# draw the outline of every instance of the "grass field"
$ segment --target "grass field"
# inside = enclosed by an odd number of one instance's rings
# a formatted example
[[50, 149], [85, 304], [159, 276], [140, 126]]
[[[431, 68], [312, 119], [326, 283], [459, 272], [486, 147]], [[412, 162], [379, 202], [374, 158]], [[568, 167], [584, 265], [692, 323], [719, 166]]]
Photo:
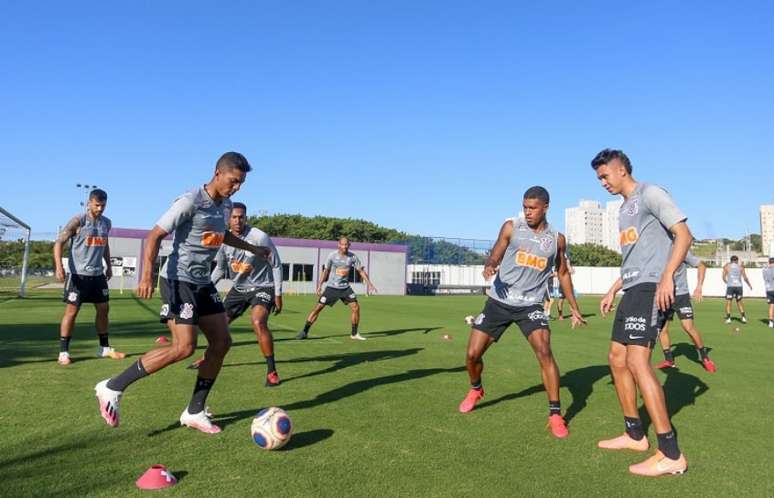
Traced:
[[[133, 483], [151, 464], [164, 463], [181, 479], [178, 485], [157, 495], [194, 497], [267, 496], [663, 496], [774, 496], [771, 425], [774, 408], [774, 333], [762, 322], [767, 308], [763, 300], [747, 299], [749, 325], [722, 323], [722, 301], [711, 299], [697, 306], [698, 325], [720, 370], [715, 375], [703, 371], [682, 330], [673, 330], [679, 369], [660, 374], [690, 472], [680, 477], [645, 479], [628, 475], [627, 466], [644, 458], [641, 454], [605, 452], [596, 448], [596, 440], [623, 432], [623, 422], [605, 361], [611, 322], [597, 316], [598, 297], [580, 300], [590, 324], [583, 330], [570, 331], [569, 322], [553, 322], [553, 346], [562, 374], [562, 403], [570, 423], [570, 438], [556, 441], [546, 429], [547, 403], [535, 358], [519, 331], [513, 327], [486, 355], [485, 398], [474, 412], [462, 416], [456, 408], [469, 386], [463, 363], [467, 332], [463, 317], [481, 310], [482, 297], [362, 297], [362, 331], [369, 341], [349, 341], [347, 311], [341, 304], [323, 313], [307, 341], [292, 340], [314, 300], [308, 296], [287, 297], [285, 312], [271, 319], [282, 386], [272, 389], [263, 388], [265, 365], [245, 316], [232, 325], [234, 344], [208, 402], [224, 432], [211, 436], [178, 426], [177, 418], [188, 402], [196, 375], [179, 363], [130, 387], [122, 400], [122, 426], [112, 430], [101, 420], [93, 394], [93, 384], [122, 370], [150, 347], [164, 330], [156, 320], [159, 301], [139, 302], [127, 294], [111, 299], [112, 343], [131, 357], [120, 361], [94, 358], [93, 309], [83, 309], [71, 348], [75, 362], [67, 368], [56, 365], [58, 324], [63, 308], [58, 293], [35, 292], [32, 298], [0, 302], [0, 496], [140, 496]], [[248, 436], [251, 419], [260, 407], [283, 406], [293, 418], [296, 432], [286, 449], [270, 452], [259, 449]]]

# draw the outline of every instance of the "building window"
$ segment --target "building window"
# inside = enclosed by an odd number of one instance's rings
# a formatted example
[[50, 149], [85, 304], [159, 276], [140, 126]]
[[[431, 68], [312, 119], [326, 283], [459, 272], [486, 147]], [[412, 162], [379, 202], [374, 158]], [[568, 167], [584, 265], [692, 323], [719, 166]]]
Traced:
[[286, 281], [290, 281], [290, 264], [286, 263], [282, 263], [282, 280], [286, 282]]
[[311, 282], [313, 279], [313, 265], [309, 264], [292, 264], [292, 280], [298, 282]]
[[419, 284], [427, 286], [436, 286], [440, 285], [440, 272], [412, 272], [412, 284]]

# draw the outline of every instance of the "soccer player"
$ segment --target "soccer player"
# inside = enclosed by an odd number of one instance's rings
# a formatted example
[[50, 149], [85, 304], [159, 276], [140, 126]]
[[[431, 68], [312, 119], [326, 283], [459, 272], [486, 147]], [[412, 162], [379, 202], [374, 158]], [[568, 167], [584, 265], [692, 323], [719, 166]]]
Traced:
[[203, 332], [208, 342], [205, 359], [200, 367], [190, 402], [180, 417], [180, 424], [208, 433], [218, 433], [221, 429], [211, 422], [205, 411], [205, 401], [221, 368], [223, 359], [231, 344], [225, 310], [218, 293], [210, 278], [211, 264], [221, 245], [226, 244], [261, 255], [265, 254], [266, 248], [249, 244], [226, 230], [231, 204], [229, 198], [238, 191], [251, 168], [244, 156], [235, 152], [227, 152], [218, 159], [213, 176], [208, 183], [177, 198], [169, 209], [159, 220], [147, 236], [144, 248], [142, 273], [137, 292], [141, 299], [150, 299], [153, 294], [152, 272], [162, 239], [173, 232], [172, 251], [161, 271], [160, 288], [162, 303], [162, 321], [172, 320], [172, 345], [151, 350], [119, 375], [99, 382], [95, 387], [101, 414], [110, 427], [119, 426], [119, 405], [122, 394], [129, 385], [193, 354], [197, 341], [197, 327]]
[[764, 268], [762, 272], [765, 284], [768, 306], [768, 320], [769, 318], [768, 327], [770, 328], [774, 328], [774, 257], [770, 257], [768, 267]]
[[658, 186], [637, 182], [632, 176], [632, 168], [628, 157], [620, 150], [604, 149], [590, 163], [602, 185], [610, 194], [623, 196], [624, 201], [620, 209], [619, 223], [622, 258], [621, 276], [601, 301], [599, 308], [603, 317], [609, 312], [618, 290], [622, 287], [625, 292], [616, 312], [608, 358], [616, 391], [624, 416], [626, 429], [624, 434], [613, 439], [598, 441], [598, 447], [606, 449], [648, 451], [649, 445], [637, 408], [637, 393], [638, 389], [657, 433], [658, 449], [655, 454], [641, 463], [628, 467], [635, 475], [652, 476], [683, 473], [687, 467], [686, 459], [679, 449], [675, 432], [670, 422], [662, 387], [651, 364], [651, 355], [667, 311], [674, 301], [674, 274], [685, 259], [692, 240], [685, 216], [676, 206], [668, 193]]
[[224, 301], [224, 307], [230, 324], [249, 309], [254, 331], [267, 365], [266, 387], [279, 386], [280, 381], [275, 364], [272, 333], [268, 327], [269, 314], [273, 310], [275, 314], [279, 314], [283, 308], [282, 289], [282, 267], [279, 255], [269, 236], [261, 230], [246, 224], [246, 205], [236, 201], [232, 207], [229, 226], [232, 234], [252, 245], [269, 248], [271, 252], [268, 259], [245, 250], [225, 245], [221, 247], [216, 256], [216, 267], [210, 279], [215, 284], [225, 276], [234, 282]]
[[725, 309], [726, 316], [725, 323], [731, 324], [731, 300], [736, 299], [737, 307], [740, 313], [742, 322], [747, 323], [744, 307], [742, 303], [743, 293], [742, 278], [747, 284], [751, 291], [752, 287], [745, 272], [744, 266], [739, 264], [738, 257], [735, 255], [730, 257], [730, 262], [723, 266], [722, 277], [727, 286]]
[[683, 329], [690, 337], [696, 348], [703, 366], [708, 371], [713, 373], [717, 370], [714, 363], [709, 357], [709, 352], [702, 340], [701, 335], [693, 321], [694, 311], [691, 303], [687, 278], [687, 265], [698, 268], [697, 286], [694, 292], [694, 299], [700, 303], [702, 299], [702, 289], [706, 271], [706, 267], [703, 262], [689, 251], [684, 262], [678, 269], [674, 276], [675, 286], [675, 299], [672, 307], [668, 310], [666, 319], [659, 338], [665, 359], [655, 367], [660, 369], [676, 367], [668, 333], [669, 323], [676, 313], [680, 321]]
[[572, 327], [585, 323], [573, 296], [571, 279], [564, 256], [566, 245], [565, 237], [548, 224], [546, 217], [549, 205], [549, 194], [544, 187], [533, 186], [524, 193], [523, 202], [524, 218], [512, 218], [504, 221], [483, 273], [487, 280], [495, 276], [483, 310], [474, 320], [469, 337], [466, 358], [466, 366], [471, 386], [469, 392], [459, 406], [460, 413], [470, 412], [484, 395], [482, 381], [483, 355], [492, 344], [497, 341], [511, 324], [516, 323], [532, 348], [538, 361], [549, 404], [549, 424], [552, 434], [558, 438], [568, 437], [569, 432], [561, 414], [560, 395], [560, 374], [550, 346], [550, 330], [543, 306], [547, 283], [556, 264], [560, 283], [569, 302], [572, 315]]
[[65, 312], [60, 325], [60, 349], [58, 360], [59, 365], [69, 365], [72, 361], [69, 352], [69, 346], [76, 318], [83, 303], [94, 303], [96, 313], [95, 326], [99, 340], [97, 357], [107, 357], [120, 360], [126, 356], [110, 347], [108, 333], [109, 293], [107, 281], [112, 277], [108, 236], [112, 225], [110, 219], [103, 215], [108, 200], [105, 190], [95, 189], [90, 192], [85, 213], [73, 217], [64, 227], [54, 244], [54, 258], [57, 281], [64, 282], [66, 276], [62, 263], [63, 245], [69, 241], [71, 250], [68, 265], [69, 271], [64, 288]]
[[[351, 311], [351, 340], [366, 340], [358, 331], [360, 316], [360, 307], [355, 293], [349, 284], [349, 275], [352, 268], [359, 273], [362, 279], [367, 285], [368, 292], [373, 294], [377, 292], [361, 262], [357, 255], [349, 251], [350, 243], [347, 237], [341, 237], [338, 242], [338, 250], [330, 253], [324, 266], [324, 270], [316, 290], [319, 300], [308, 316], [303, 329], [297, 334], [296, 339], [306, 339], [310, 329], [326, 305], [332, 307], [339, 300], [348, 305]], [[325, 282], [326, 287], [323, 293], [322, 287]]]

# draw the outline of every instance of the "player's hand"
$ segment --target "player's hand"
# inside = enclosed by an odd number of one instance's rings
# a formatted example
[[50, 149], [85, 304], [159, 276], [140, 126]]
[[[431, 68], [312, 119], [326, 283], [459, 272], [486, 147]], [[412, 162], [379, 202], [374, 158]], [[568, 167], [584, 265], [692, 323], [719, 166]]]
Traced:
[[666, 278], [666, 276], [662, 276], [661, 280], [657, 286], [655, 297], [659, 311], [665, 312], [671, 308], [674, 300], [674, 283], [672, 278]]
[[136, 293], [139, 298], [144, 299], [151, 299], [153, 294], [154, 289], [150, 278], [142, 278], [139, 283], [137, 289]]
[[283, 300], [281, 295], [277, 295], [274, 299], [274, 314], [277, 315], [281, 313], [283, 306]]
[[105, 272], [105, 276], [107, 280], [109, 280], [113, 277], [112, 268], [109, 264], [106, 268]]
[[573, 329], [577, 326], [582, 326], [587, 324], [587, 321], [583, 317], [579, 309], [571, 309], [571, 328]]
[[65, 278], [65, 272], [63, 268], [62, 267], [58, 267], [55, 271], [56, 280], [59, 282], [64, 282]]
[[369, 284], [368, 288], [369, 294], [374, 294], [378, 293], [376, 287], [370, 284]]
[[317, 296], [321, 296], [322, 294], [322, 288], [320, 287], [319, 286], [316, 290], [316, 292]]
[[693, 299], [697, 302], [701, 302], [703, 298], [702, 290], [698, 288], [694, 291], [693, 295]]
[[607, 314], [612, 308], [615, 298], [615, 294], [608, 292], [603, 298], [600, 303], [600, 312], [602, 317], [605, 318]]
[[486, 265], [484, 269], [482, 274], [486, 280], [488, 280], [494, 276], [497, 272], [498, 271], [498, 267], [490, 266], [492, 265]]

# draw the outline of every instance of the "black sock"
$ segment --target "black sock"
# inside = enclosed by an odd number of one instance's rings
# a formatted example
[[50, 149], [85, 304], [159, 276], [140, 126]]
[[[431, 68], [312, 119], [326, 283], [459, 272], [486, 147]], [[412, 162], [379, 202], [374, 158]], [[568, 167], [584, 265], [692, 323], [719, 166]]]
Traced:
[[308, 333], [310, 328], [311, 328], [312, 324], [312, 322], [306, 321], [304, 326], [303, 331], [306, 333]]
[[561, 406], [560, 401], [549, 401], [549, 415], [561, 415]]
[[726, 314], [726, 319], [730, 319], [731, 314], [729, 313]]
[[188, 406], [188, 413], [195, 414], [204, 411], [206, 399], [216, 379], [205, 379], [198, 376], [195, 385], [191, 400]]
[[707, 359], [709, 351], [707, 347], [706, 346], [704, 347], [698, 349], [698, 350], [701, 360]]
[[746, 314], [745, 312], [741, 312], [741, 316], [746, 318]]
[[66, 337], [60, 336], [60, 352], [69, 352], [69, 345], [71, 338], [72, 337]]
[[659, 450], [666, 456], [671, 459], [675, 460], [679, 458], [681, 453], [678, 447], [676, 434], [674, 430], [664, 434], [657, 434], [658, 444]]
[[107, 388], [117, 391], [123, 391], [132, 383], [148, 375], [140, 360], [138, 360], [123, 372], [117, 376], [110, 379], [107, 384]]
[[663, 352], [665, 360], [670, 361], [674, 361], [673, 354], [671, 348], [667, 348], [669, 349], [664, 349]]
[[267, 366], [267, 374], [276, 371], [276, 369], [274, 355], [270, 355], [265, 357]]
[[639, 418], [625, 417], [626, 432], [631, 438], [638, 441], [645, 437], [645, 434], [643, 429], [641, 420]]
[[481, 390], [482, 388], [482, 383], [480, 379], [479, 380], [471, 382], [471, 388], [477, 390]]
[[358, 334], [358, 324], [353, 324], [351, 330], [351, 335], [354, 336]]
[[102, 347], [109, 347], [109, 337], [107, 333], [103, 334], [98, 334], [99, 341], [99, 345]]

